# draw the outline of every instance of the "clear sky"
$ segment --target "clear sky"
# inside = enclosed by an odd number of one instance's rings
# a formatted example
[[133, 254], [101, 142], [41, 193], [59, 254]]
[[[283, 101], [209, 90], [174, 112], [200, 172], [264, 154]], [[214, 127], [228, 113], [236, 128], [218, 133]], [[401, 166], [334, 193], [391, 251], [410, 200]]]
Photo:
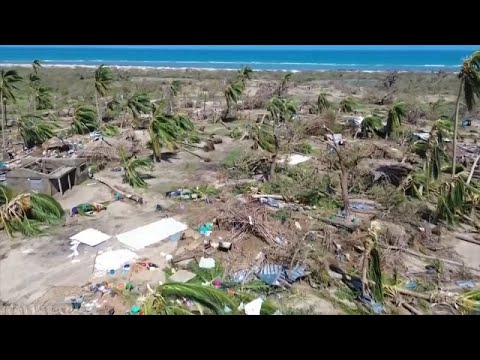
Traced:
[[[166, 49], [199, 49], [236, 50], [259, 50], [263, 49], [274, 50], [349, 50], [423, 50], [421, 49], [430, 50], [475, 50], [480, 48], [480, 45], [46, 45], [49, 47], [101, 47], [124, 48], [128, 47], [149, 49], [147, 48]], [[44, 45], [34, 45], [30, 46], [24, 45], [20, 45], [17, 47], [41, 47]]]

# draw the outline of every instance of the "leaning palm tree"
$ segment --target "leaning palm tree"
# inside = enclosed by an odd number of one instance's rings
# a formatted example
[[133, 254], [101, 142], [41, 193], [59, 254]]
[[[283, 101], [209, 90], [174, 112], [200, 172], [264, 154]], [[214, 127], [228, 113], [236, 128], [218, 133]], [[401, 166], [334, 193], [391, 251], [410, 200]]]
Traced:
[[460, 101], [462, 94], [462, 89], [464, 94], [464, 98], [467, 110], [471, 111], [476, 101], [476, 98], [480, 98], [480, 50], [476, 50], [469, 58], [465, 59], [458, 75], [460, 82], [459, 90], [456, 102], [454, 127], [453, 142], [452, 174], [453, 178], [456, 173], [457, 135]]
[[58, 127], [58, 125], [52, 121], [46, 120], [42, 117], [38, 115], [32, 114], [27, 114], [19, 117], [17, 121], [17, 125], [19, 133], [23, 140], [26, 148], [30, 148], [37, 144], [40, 144], [46, 141], [55, 136], [55, 131]]
[[352, 98], [351, 97], [347, 97], [341, 101], [339, 105], [340, 105], [339, 111], [341, 112], [348, 113], [354, 112], [356, 107], [358, 106], [357, 102]]
[[126, 107], [132, 114], [133, 119], [132, 126], [134, 128], [138, 127], [138, 121], [141, 114], [150, 114], [153, 108], [152, 102], [151, 101], [147, 94], [143, 93], [137, 93], [128, 98], [126, 103]]
[[43, 67], [41, 66], [43, 65], [41, 65], [39, 60], [34, 60], [32, 63], [32, 67], [35, 75], [39, 74], [38, 73], [38, 70]]
[[246, 81], [251, 79], [251, 75], [253, 72], [252, 68], [249, 66], [243, 66], [237, 73], [237, 79], [243, 82], [244, 88], [246, 87]]
[[173, 116], [161, 113], [155, 116], [152, 115], [148, 128], [148, 133], [150, 138], [149, 147], [151, 147], [153, 151], [153, 158], [155, 162], [161, 160], [161, 154], [162, 148], [167, 148], [173, 150], [177, 149], [176, 141], [178, 140], [180, 131]]
[[98, 123], [96, 120], [96, 113], [94, 109], [88, 106], [78, 106], [75, 110], [73, 116], [72, 128], [74, 129], [75, 133], [80, 134], [84, 134], [93, 131], [98, 128]]
[[169, 84], [167, 92], [168, 106], [168, 114], [172, 114], [173, 113], [174, 105], [174, 101], [180, 92], [182, 83], [178, 80], [174, 80]]
[[98, 124], [100, 124], [102, 119], [99, 104], [99, 96], [102, 97], [106, 96], [107, 93], [110, 88], [111, 84], [113, 81], [113, 75], [111, 69], [103, 64], [95, 70], [95, 97], [96, 105], [98, 120]]
[[387, 118], [387, 122], [385, 132], [387, 138], [394, 132], [400, 128], [403, 120], [406, 118], [408, 112], [407, 105], [403, 102], [398, 102], [392, 106], [388, 113]]
[[318, 95], [317, 102], [317, 109], [319, 113], [320, 113], [330, 108], [331, 107], [331, 103], [328, 101], [327, 96], [329, 96], [329, 94], [322, 92]]
[[231, 112], [234, 107], [242, 95], [244, 90], [243, 82], [239, 80], [234, 81], [229, 83], [227, 87], [224, 92], [224, 94], [226, 101], [226, 109], [225, 113], [223, 117], [226, 119], [233, 117]]
[[6, 119], [6, 106], [8, 101], [16, 102], [16, 98], [14, 93], [17, 89], [16, 84], [22, 80], [22, 78], [16, 70], [7, 70], [7, 72], [3, 68], [0, 72], [0, 106], [2, 113], [2, 135], [3, 155], [5, 158], [6, 152], [6, 141], [5, 137]]
[[292, 76], [292, 73], [287, 73], [282, 79], [278, 87], [277, 92], [277, 96], [281, 98], [287, 96], [288, 91], [288, 87], [290, 80]]

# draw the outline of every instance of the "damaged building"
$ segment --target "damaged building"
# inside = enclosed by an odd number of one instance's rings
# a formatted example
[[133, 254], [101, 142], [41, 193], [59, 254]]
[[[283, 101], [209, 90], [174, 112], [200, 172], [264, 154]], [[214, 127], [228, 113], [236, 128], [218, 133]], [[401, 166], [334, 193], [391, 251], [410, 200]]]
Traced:
[[6, 174], [6, 184], [17, 191], [38, 192], [53, 195], [57, 193], [63, 194], [74, 186], [80, 184], [88, 178], [88, 170], [86, 160], [77, 158], [39, 158], [33, 159], [25, 159], [20, 167], [13, 169]]

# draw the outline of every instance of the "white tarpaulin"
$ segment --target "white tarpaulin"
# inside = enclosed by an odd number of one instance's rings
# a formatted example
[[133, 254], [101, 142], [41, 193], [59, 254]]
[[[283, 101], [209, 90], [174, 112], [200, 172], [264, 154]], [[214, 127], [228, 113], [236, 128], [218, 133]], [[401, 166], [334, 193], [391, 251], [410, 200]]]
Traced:
[[139, 250], [145, 247], [170, 238], [173, 240], [178, 240], [181, 235], [188, 227], [184, 224], [172, 218], [166, 218], [161, 220], [132, 230], [118, 235], [116, 236], [119, 241], [135, 250]]
[[292, 165], [291, 166], [299, 164], [307, 161], [311, 159], [311, 157], [299, 154], [289, 154], [291, 155], [281, 157], [278, 161], [280, 163], [285, 163], [288, 157], [288, 165]]
[[105, 271], [116, 270], [122, 268], [125, 264], [129, 263], [133, 260], [138, 258], [137, 254], [129, 250], [123, 249], [108, 251], [101, 254], [96, 257], [95, 262], [95, 270], [100, 272]]
[[86, 244], [90, 246], [95, 246], [111, 238], [111, 236], [103, 233], [97, 230], [90, 228], [85, 230], [70, 237], [71, 240], [73, 240]]

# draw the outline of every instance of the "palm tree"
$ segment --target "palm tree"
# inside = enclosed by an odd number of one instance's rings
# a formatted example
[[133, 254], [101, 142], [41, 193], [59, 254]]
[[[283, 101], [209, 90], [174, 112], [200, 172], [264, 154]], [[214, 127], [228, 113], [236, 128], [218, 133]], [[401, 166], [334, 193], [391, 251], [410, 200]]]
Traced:
[[408, 111], [406, 104], [403, 102], [398, 102], [392, 106], [388, 113], [387, 118], [387, 122], [385, 132], [387, 138], [395, 131], [401, 127], [402, 121], [406, 118]]
[[153, 151], [153, 157], [154, 161], [161, 161], [161, 150], [165, 147], [174, 151], [177, 147], [176, 142], [179, 137], [179, 129], [176, 121], [173, 116], [162, 113], [152, 117], [148, 127], [148, 131], [150, 139], [150, 143], [149, 144]]
[[244, 89], [243, 82], [239, 80], [235, 80], [235, 81], [229, 83], [229, 84], [226, 89], [225, 88], [224, 94], [226, 101], [227, 106], [224, 118], [229, 118], [231, 114], [231, 111], [234, 105], [236, 105], [238, 101], [243, 93]]
[[480, 50], [476, 50], [471, 56], [464, 60], [464, 61], [458, 76], [460, 80], [459, 90], [456, 102], [454, 126], [453, 143], [452, 174], [452, 178], [455, 176], [456, 172], [457, 136], [460, 101], [462, 94], [462, 89], [464, 94], [464, 98], [467, 110], [471, 111], [476, 101], [476, 98], [480, 97]]
[[275, 97], [270, 100], [270, 101], [267, 107], [267, 111], [269, 111], [271, 117], [275, 124], [283, 123], [292, 119], [295, 114], [296, 114], [297, 110], [296, 104], [290, 98], [288, 100]]
[[96, 113], [94, 109], [88, 106], [78, 106], [74, 112], [72, 126], [74, 130], [77, 134], [84, 134], [93, 131], [98, 128], [98, 123], [96, 120]]
[[246, 88], [246, 82], [251, 79], [251, 75], [253, 71], [249, 66], [246, 66], [237, 71], [237, 77], [230, 82], [224, 92], [225, 100], [226, 98], [227, 107], [225, 112], [223, 116], [224, 119], [233, 118], [231, 111], [234, 105], [236, 105], [238, 101], [243, 94]]
[[318, 95], [317, 102], [317, 108], [319, 113], [323, 112], [323, 111], [328, 109], [331, 107], [331, 103], [328, 101], [327, 96], [329, 96], [329, 94], [322, 92]]
[[356, 107], [358, 106], [357, 102], [352, 98], [351, 97], [347, 97], [340, 102], [340, 107], [339, 111], [341, 112], [348, 113], [354, 112]]
[[3, 68], [0, 72], [0, 107], [2, 111], [2, 135], [3, 155], [5, 160], [6, 152], [6, 141], [5, 137], [6, 123], [6, 105], [8, 100], [9, 100], [15, 103], [16, 102], [16, 98], [13, 92], [17, 90], [16, 83], [21, 82], [22, 78], [16, 70], [7, 70], [7, 72]]
[[28, 87], [31, 93], [32, 111], [36, 111], [37, 109], [36, 104], [36, 100], [38, 96], [38, 93], [40, 85], [40, 79], [36, 74], [32, 73], [30, 75], [29, 73], [28, 83]]
[[275, 177], [276, 162], [280, 148], [279, 140], [276, 133], [276, 129], [280, 123], [284, 123], [292, 119], [292, 118], [296, 113], [296, 107], [292, 100], [288, 100], [275, 97], [270, 100], [267, 109], [270, 113], [270, 116], [273, 122], [271, 129], [267, 129], [267, 125], [261, 124], [255, 128], [253, 136], [255, 143], [255, 145], [272, 154], [270, 161], [270, 180]]
[[237, 73], [237, 79], [241, 81], [242, 81], [245, 90], [246, 85], [246, 81], [251, 79], [251, 75], [253, 72], [252, 68], [249, 66], [243, 66]]
[[292, 73], [287, 73], [282, 79], [279, 85], [277, 92], [277, 96], [282, 98], [286, 96], [288, 92], [288, 88], [289, 82], [292, 76]]
[[153, 108], [153, 104], [147, 94], [143, 93], [137, 93], [129, 97], [126, 103], [126, 108], [129, 109], [132, 114], [133, 120], [132, 127], [135, 128], [138, 126], [138, 120], [141, 114], [150, 114]]
[[377, 134], [382, 127], [383, 126], [382, 121], [382, 119], [378, 116], [374, 114], [366, 117], [364, 119], [361, 124], [361, 130], [363, 134], [364, 138], [368, 136], [368, 133]]
[[31, 114], [27, 114], [18, 118], [17, 123], [18, 130], [24, 142], [25, 148], [30, 148], [37, 144], [42, 143], [46, 141], [55, 136], [55, 131], [58, 127], [58, 125], [52, 121], [46, 120], [42, 117], [38, 115]]
[[178, 95], [181, 89], [182, 82], [175, 80], [170, 83], [170, 84], [168, 88], [167, 95], [169, 108], [168, 109], [168, 113], [171, 114], [173, 113], [174, 104], [174, 100]]
[[153, 169], [153, 162], [149, 159], [141, 159], [133, 158], [127, 159], [122, 153], [122, 163], [124, 171], [123, 181], [133, 187], [145, 188], [147, 184], [138, 170], [141, 169], [141, 170], [152, 171]]
[[39, 60], [34, 60], [32, 63], [32, 67], [35, 75], [39, 74], [38, 73], [38, 70], [43, 67], [41, 66], [43, 65], [41, 65]]
[[413, 174], [414, 185], [414, 189], [417, 195], [421, 197], [423, 194], [423, 187], [425, 186], [426, 193], [429, 193], [431, 183], [439, 179], [444, 163], [448, 158], [446, 151], [445, 139], [452, 130], [452, 124], [450, 120], [437, 120], [433, 125], [431, 131], [430, 131], [428, 140], [419, 140], [414, 143], [412, 147], [415, 152], [423, 158], [425, 159], [423, 169], [418, 171]]
[[99, 101], [98, 97], [104, 97], [107, 93], [110, 88], [110, 86], [113, 81], [113, 75], [111, 69], [103, 64], [96, 69], [95, 74], [95, 97], [96, 105], [98, 120], [98, 124], [100, 125], [102, 119], [99, 105]]
[[40, 110], [46, 110], [51, 109], [53, 108], [52, 95], [49, 89], [42, 86], [40, 86], [36, 95], [36, 98], [35, 103], [37, 108], [35, 109]]

